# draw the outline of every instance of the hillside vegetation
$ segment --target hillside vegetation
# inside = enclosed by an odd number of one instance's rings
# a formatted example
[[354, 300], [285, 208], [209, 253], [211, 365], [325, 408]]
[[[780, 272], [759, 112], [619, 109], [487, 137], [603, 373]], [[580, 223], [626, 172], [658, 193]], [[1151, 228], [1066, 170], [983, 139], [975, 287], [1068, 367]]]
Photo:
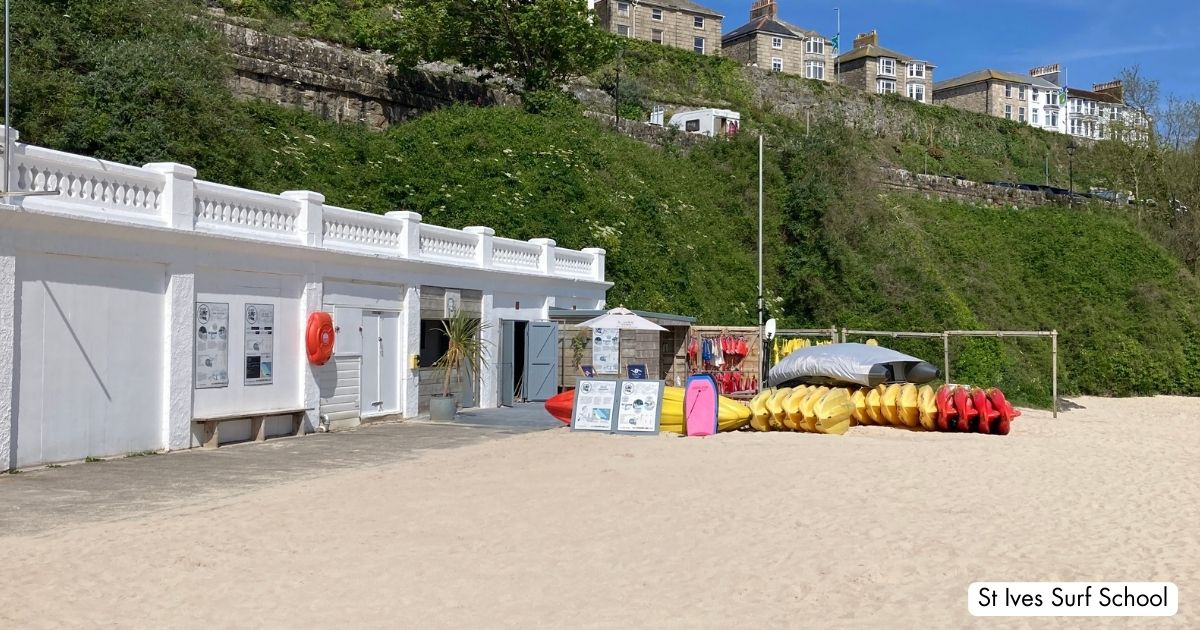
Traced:
[[[609, 304], [696, 315], [705, 323], [735, 325], [756, 322], [757, 142], [752, 133], [687, 149], [653, 148], [612, 132], [584, 116], [579, 106], [559, 101], [537, 114], [513, 108], [456, 107], [428, 114], [382, 133], [323, 121], [299, 111], [235, 101], [223, 85], [226, 64], [219, 39], [186, 13], [197, 5], [173, 0], [62, 0], [49, 17], [30, 0], [17, 0], [14, 27], [23, 49], [14, 72], [15, 125], [29, 142], [131, 163], [171, 160], [195, 164], [205, 179], [266, 190], [310, 189], [324, 192], [330, 204], [379, 212], [402, 208], [422, 212], [428, 222], [457, 227], [483, 223], [507, 238], [553, 237], [566, 247], [600, 246], [608, 249]], [[765, 107], [738, 67], [719, 60], [691, 58], [700, 70], [683, 79], [668, 68], [690, 62], [674, 52], [623, 53], [647, 100], [660, 90], [744, 107], [750, 123], [770, 133], [766, 155], [766, 282], [770, 314], [787, 326], [843, 326], [898, 330], [1059, 329], [1063, 393], [1200, 393], [1200, 289], [1194, 276], [1124, 208], [985, 209], [879, 192], [873, 185], [874, 168], [884, 159], [915, 168], [916, 148], [933, 146], [918, 134], [890, 134], [822, 115], [806, 130], [802, 118]], [[869, 97], [869, 105], [902, 118], [899, 128], [929, 125], [943, 159], [989, 168], [1034, 169], [1042, 142], [1056, 152], [1062, 140], [994, 119]], [[1021, 403], [1049, 404], [1048, 344], [983, 339], [955, 342], [954, 379], [1003, 386]], [[941, 344], [894, 343], [938, 363]], [[830, 92], [832, 98], [863, 99], [838, 88], [794, 80], [805, 90]]]

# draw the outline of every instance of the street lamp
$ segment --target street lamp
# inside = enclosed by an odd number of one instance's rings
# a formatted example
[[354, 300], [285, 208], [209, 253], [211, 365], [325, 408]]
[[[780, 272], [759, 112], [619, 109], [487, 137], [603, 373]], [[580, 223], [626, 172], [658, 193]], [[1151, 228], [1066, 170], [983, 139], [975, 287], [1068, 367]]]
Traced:
[[1073, 185], [1073, 157], [1076, 151], [1076, 145], [1072, 140], [1068, 145], [1066, 150], [1067, 150], [1069, 161], [1069, 207], [1073, 207], [1074, 198]]

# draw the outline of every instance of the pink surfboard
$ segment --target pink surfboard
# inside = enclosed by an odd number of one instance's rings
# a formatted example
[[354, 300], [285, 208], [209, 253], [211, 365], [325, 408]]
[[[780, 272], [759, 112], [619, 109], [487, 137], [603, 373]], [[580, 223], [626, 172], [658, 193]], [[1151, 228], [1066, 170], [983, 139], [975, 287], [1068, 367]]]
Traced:
[[686, 436], [703, 436], [714, 435], [718, 429], [719, 394], [715, 380], [709, 375], [692, 375], [687, 379], [684, 398], [684, 412]]

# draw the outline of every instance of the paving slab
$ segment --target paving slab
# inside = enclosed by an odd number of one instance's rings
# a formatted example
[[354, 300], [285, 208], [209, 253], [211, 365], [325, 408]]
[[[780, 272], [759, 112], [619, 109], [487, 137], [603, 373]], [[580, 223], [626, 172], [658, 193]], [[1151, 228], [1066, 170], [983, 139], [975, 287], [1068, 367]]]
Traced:
[[498, 415], [474, 414], [453, 423], [386, 422], [365, 424], [350, 430], [271, 439], [260, 443], [227, 444], [218, 449], [197, 449], [161, 454], [136, 456], [0, 475], [0, 536], [36, 534], [71, 525], [136, 517], [147, 512], [196, 505], [260, 489], [266, 485], [288, 483], [345, 469], [379, 466], [412, 459], [429, 450], [448, 449], [552, 427], [548, 423], [523, 417], [520, 410], [502, 409]]

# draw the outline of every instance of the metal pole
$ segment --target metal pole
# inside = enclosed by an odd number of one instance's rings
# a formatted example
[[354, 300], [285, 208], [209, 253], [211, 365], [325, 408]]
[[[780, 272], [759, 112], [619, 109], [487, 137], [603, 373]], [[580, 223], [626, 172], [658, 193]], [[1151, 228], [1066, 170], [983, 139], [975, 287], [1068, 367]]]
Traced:
[[1058, 393], [1057, 370], [1057, 357], [1058, 353], [1057, 342], [1058, 334], [1056, 330], [1051, 330], [1052, 350], [1052, 387], [1053, 409], [1053, 418], [1057, 418], [1058, 412]]
[[950, 362], [949, 343], [949, 336], [948, 332], [944, 332], [942, 336], [943, 338], [944, 363], [945, 383], [952, 383]]
[[838, 44], [835, 48], [835, 79], [836, 83], [840, 84], [840, 41], [841, 43], [840, 34], [840, 8], [835, 8], [837, 23], [836, 33], [837, 33]]
[[769, 373], [770, 349], [764, 333], [764, 298], [763, 273], [763, 136], [760, 132], [758, 147], [759, 166], [758, 171], [758, 241], [757, 245], [758, 251], [758, 317], [759, 337], [762, 349], [762, 355], [760, 359], [760, 377], [759, 381], [760, 387], [764, 387]]

